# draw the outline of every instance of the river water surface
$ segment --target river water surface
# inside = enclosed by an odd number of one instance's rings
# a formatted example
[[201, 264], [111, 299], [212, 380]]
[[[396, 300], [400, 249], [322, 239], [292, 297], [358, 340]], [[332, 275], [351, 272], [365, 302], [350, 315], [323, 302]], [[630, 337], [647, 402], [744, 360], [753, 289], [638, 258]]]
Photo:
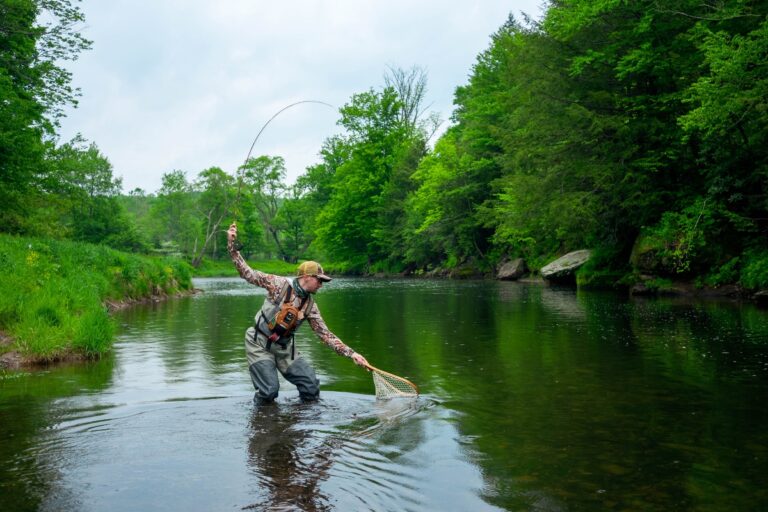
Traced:
[[371, 375], [322, 345], [306, 326], [297, 335], [298, 347], [316, 368], [323, 387], [319, 403], [301, 405], [294, 387], [283, 380], [277, 405], [255, 407], [242, 344], [243, 335], [265, 292], [238, 279], [196, 280], [204, 294], [130, 309], [116, 314], [121, 330], [112, 354], [99, 362], [0, 375], [0, 509], [4, 511], [292, 510], [459, 511], [507, 510], [768, 511], [768, 313], [749, 304], [671, 300], [630, 300], [618, 295], [550, 288], [539, 284], [459, 281], [336, 279], [316, 299], [329, 327], [373, 364], [417, 382], [423, 394], [417, 399], [375, 400]]

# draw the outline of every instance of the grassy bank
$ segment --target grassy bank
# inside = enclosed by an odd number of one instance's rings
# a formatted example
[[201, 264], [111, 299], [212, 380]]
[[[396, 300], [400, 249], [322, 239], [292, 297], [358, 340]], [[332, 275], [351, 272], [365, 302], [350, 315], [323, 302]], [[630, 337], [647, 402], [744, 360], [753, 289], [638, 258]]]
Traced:
[[[238, 272], [230, 259], [217, 261], [205, 259], [198, 269], [193, 269], [193, 273], [195, 277], [238, 277]], [[298, 265], [280, 260], [248, 260], [248, 264], [254, 269], [267, 273], [285, 276], [294, 275]]]
[[45, 361], [80, 355], [87, 357], [97, 356], [107, 351], [111, 345], [115, 327], [104, 304], [147, 298], [154, 295], [168, 295], [191, 289], [191, 268], [183, 261], [134, 255], [91, 244], [0, 235], [0, 329], [13, 341], [0, 344], [0, 353], [17, 352], [26, 360]]

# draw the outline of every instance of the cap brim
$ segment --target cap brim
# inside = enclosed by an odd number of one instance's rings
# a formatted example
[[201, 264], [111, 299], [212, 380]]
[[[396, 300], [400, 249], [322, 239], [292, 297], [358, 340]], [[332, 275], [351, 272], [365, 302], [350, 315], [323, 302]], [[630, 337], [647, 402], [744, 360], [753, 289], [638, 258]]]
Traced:
[[332, 278], [324, 274], [317, 274], [316, 276], [319, 280], [324, 282], [328, 282], [332, 281]]

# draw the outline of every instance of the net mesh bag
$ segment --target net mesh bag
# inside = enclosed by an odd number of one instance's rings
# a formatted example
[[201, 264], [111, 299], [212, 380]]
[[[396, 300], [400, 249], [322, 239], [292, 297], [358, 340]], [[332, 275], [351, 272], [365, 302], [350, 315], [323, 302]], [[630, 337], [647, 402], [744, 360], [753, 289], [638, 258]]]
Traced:
[[372, 367], [369, 367], [373, 375], [373, 379], [375, 388], [375, 395], [377, 399], [387, 399], [397, 397], [414, 397], [418, 396], [418, 390], [417, 386], [406, 379]]

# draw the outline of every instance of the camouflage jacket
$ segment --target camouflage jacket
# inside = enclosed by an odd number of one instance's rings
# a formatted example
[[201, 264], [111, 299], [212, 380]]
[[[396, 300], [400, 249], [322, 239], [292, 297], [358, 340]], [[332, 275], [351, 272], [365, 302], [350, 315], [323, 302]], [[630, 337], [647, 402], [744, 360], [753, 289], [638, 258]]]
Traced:
[[[234, 244], [230, 241], [228, 248], [231, 257], [241, 277], [248, 282], [265, 289], [271, 301], [276, 301], [283, 286], [289, 280], [284, 277], [265, 273], [251, 268], [246, 262], [240, 253], [234, 248]], [[334, 334], [329, 330], [320, 313], [317, 304], [313, 301], [312, 307], [306, 314], [306, 319], [312, 329], [322, 342], [343, 356], [351, 357], [356, 352], [344, 343]]]

